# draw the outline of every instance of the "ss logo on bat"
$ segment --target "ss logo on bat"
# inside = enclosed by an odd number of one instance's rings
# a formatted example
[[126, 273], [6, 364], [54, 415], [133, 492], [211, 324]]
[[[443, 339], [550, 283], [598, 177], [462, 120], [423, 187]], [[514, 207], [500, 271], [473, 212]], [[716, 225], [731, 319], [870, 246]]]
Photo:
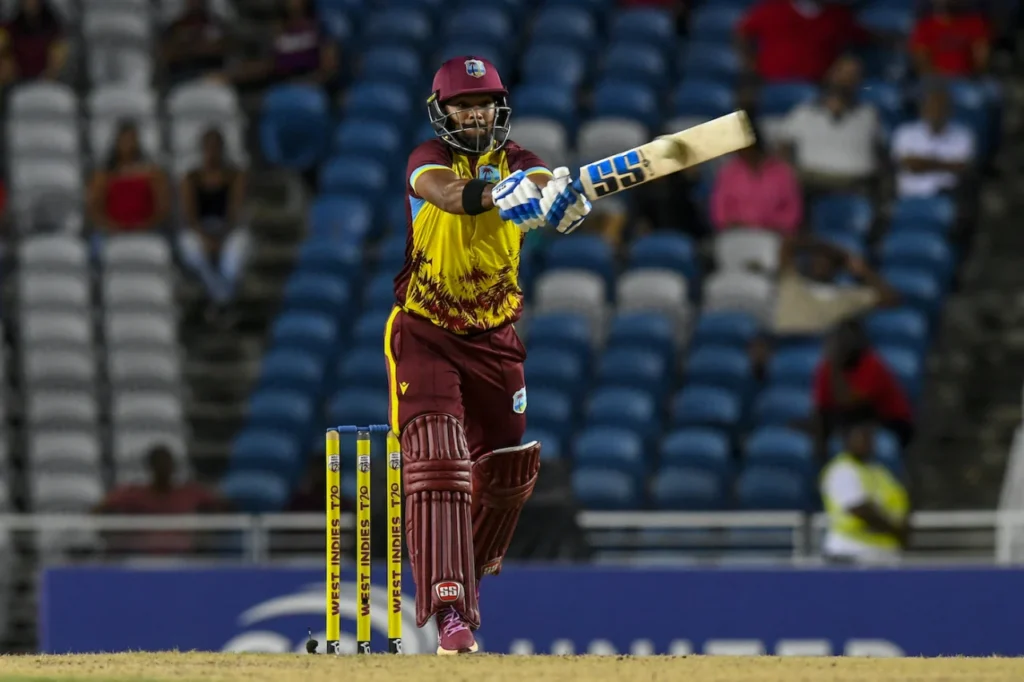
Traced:
[[646, 178], [646, 163], [638, 151], [632, 150], [601, 161], [589, 167], [589, 176], [597, 196], [602, 197], [644, 182]]

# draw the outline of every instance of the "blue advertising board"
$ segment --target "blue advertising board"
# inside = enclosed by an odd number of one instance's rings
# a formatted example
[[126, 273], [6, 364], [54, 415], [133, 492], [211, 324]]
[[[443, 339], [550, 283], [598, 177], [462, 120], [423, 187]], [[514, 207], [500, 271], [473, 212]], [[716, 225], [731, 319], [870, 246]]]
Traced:
[[[737, 569], [691, 570], [508, 566], [500, 576], [485, 578], [481, 598], [483, 621], [478, 637], [485, 651], [508, 653], [766, 653], [814, 655], [1024, 655], [1024, 570], [996, 569], [785, 569]], [[303, 651], [308, 627], [323, 643], [324, 613], [324, 572], [290, 568], [135, 569], [96, 567], [70, 567], [45, 570], [40, 598], [40, 644], [43, 651], [56, 653], [136, 650]], [[406, 575], [404, 601], [405, 652], [433, 652], [435, 630], [415, 628], [411, 577]], [[382, 570], [373, 577], [374, 649], [385, 648], [386, 600]], [[353, 651], [355, 586], [348, 574], [342, 584], [343, 647]]]

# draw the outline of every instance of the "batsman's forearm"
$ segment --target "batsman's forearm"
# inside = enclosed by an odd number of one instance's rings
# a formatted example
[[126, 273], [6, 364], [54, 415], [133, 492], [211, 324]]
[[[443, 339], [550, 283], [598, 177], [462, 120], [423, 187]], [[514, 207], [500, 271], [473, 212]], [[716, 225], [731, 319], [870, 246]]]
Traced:
[[[438, 201], [431, 201], [445, 212], [458, 215], [467, 215], [464, 204], [463, 195], [466, 186], [472, 180], [462, 179], [457, 179], [446, 184], [443, 188]], [[492, 196], [493, 184], [488, 184], [484, 189], [482, 196], [482, 205], [487, 210], [493, 209], [495, 205]]]

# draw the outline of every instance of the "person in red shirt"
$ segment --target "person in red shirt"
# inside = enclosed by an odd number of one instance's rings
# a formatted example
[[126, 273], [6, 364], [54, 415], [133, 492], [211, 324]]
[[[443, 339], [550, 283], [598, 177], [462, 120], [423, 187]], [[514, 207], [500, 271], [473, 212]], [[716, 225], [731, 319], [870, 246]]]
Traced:
[[166, 175], [158, 165], [145, 158], [140, 144], [138, 127], [132, 122], [124, 122], [119, 126], [110, 156], [105, 168], [96, 172], [90, 182], [88, 206], [92, 223], [102, 233], [127, 232], [142, 232], [155, 229], [167, 220], [170, 210], [170, 192]]
[[933, 12], [918, 21], [910, 39], [910, 47], [919, 75], [936, 75], [956, 77], [967, 77], [985, 72], [988, 67], [991, 43], [991, 28], [988, 20], [981, 12], [961, 11], [956, 0], [933, 0]]
[[22, 0], [13, 19], [0, 27], [0, 83], [8, 85], [18, 82], [40, 79], [57, 79], [62, 75], [68, 52], [64, 31], [56, 13], [45, 0]]
[[738, 26], [738, 39], [741, 56], [753, 71], [765, 82], [798, 81], [819, 82], [839, 55], [850, 46], [866, 42], [870, 35], [857, 23], [849, 7], [816, 0], [761, 0], [748, 11]]
[[827, 344], [825, 356], [816, 369], [813, 382], [813, 398], [815, 406], [819, 452], [823, 453], [825, 444], [832, 430], [859, 419], [873, 419], [896, 435], [905, 448], [913, 437], [912, 409], [905, 391], [897, 378], [880, 357], [870, 346], [860, 320], [850, 319], [839, 324]]

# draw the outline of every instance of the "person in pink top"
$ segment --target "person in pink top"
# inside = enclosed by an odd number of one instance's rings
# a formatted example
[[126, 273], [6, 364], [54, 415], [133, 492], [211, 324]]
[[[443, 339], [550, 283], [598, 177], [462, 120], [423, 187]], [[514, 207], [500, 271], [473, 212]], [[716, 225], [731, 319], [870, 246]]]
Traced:
[[717, 174], [710, 199], [710, 216], [715, 229], [720, 230], [738, 227], [768, 229], [785, 236], [796, 233], [803, 219], [803, 198], [797, 177], [792, 167], [782, 158], [766, 153], [759, 137], [755, 145], [742, 150], [725, 162]]

